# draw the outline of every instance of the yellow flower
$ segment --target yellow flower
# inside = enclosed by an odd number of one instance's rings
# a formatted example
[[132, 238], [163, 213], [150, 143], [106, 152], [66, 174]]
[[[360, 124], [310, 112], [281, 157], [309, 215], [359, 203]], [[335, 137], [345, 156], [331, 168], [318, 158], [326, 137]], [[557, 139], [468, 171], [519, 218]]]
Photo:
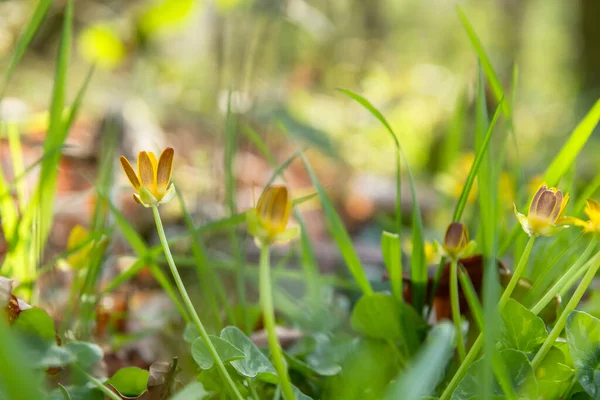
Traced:
[[551, 236], [567, 226], [557, 226], [565, 222], [562, 216], [565, 208], [569, 200], [569, 194], [564, 195], [560, 190], [553, 188], [549, 188], [544, 183], [538, 190], [533, 198], [530, 206], [528, 215], [526, 216], [518, 212], [514, 204], [514, 211], [516, 216], [524, 231], [530, 236]]
[[564, 218], [564, 222], [567, 223], [574, 224], [572, 225], [583, 227], [583, 231], [586, 233], [600, 233], [600, 203], [592, 199], [586, 199], [586, 205], [585, 212], [590, 220], [584, 221], [580, 219], [573, 217], [568, 217]]
[[68, 238], [67, 249], [71, 254], [67, 257], [67, 262], [72, 268], [79, 269], [87, 267], [89, 260], [89, 256], [90, 252], [93, 247], [93, 241], [82, 247], [80, 246], [90, 237], [90, 232], [84, 227], [80, 225], [76, 225], [71, 231]]
[[249, 211], [247, 215], [248, 230], [251, 235], [255, 237], [259, 246], [276, 242], [288, 241], [294, 237], [298, 232], [297, 227], [288, 229], [287, 227], [292, 207], [292, 201], [289, 195], [288, 189], [282, 185], [271, 185], [266, 188], [261, 195], [255, 208]]
[[475, 242], [469, 240], [469, 235], [467, 227], [463, 224], [458, 222], [452, 222], [448, 227], [441, 247], [443, 255], [452, 259], [458, 259], [470, 256], [473, 252], [476, 246]]
[[170, 184], [174, 153], [173, 148], [167, 147], [162, 153], [158, 160], [153, 152], [142, 151], [138, 153], [137, 163], [138, 173], [136, 174], [132, 166], [124, 156], [120, 157], [121, 164], [130, 182], [136, 191], [133, 195], [134, 200], [145, 207], [151, 207], [168, 202], [175, 195], [173, 184]]

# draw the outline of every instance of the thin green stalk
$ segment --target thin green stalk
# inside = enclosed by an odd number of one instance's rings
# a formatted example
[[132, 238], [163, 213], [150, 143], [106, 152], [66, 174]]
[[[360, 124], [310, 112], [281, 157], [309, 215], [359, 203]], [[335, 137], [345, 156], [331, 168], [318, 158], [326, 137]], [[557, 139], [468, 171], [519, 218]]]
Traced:
[[254, 386], [254, 384], [250, 378], [246, 378], [246, 382], [248, 386], [249, 390], [253, 400], [260, 400], [260, 398]]
[[449, 400], [452, 394], [466, 373], [469, 366], [474, 362], [477, 357], [483, 346], [484, 342], [483, 334], [480, 334], [475, 341], [472, 346], [470, 350], [467, 354], [465, 359], [460, 365], [457, 371], [440, 397], [439, 400]]
[[568, 314], [576, 308], [595, 276], [600, 266], [600, 262], [596, 261], [588, 270], [557, 321], [555, 325], [540, 349], [537, 353], [532, 361], [532, 366], [534, 370], [537, 369], [552, 346], [564, 328], [565, 326]]
[[598, 242], [598, 238], [596, 235], [590, 242], [585, 250], [577, 260], [563, 275], [544, 295], [530, 310], [537, 315], [556, 295], [571, 287], [574, 282], [587, 268], [583, 268], [587, 265], [588, 258], [590, 254], [594, 249]]
[[460, 362], [463, 362], [466, 356], [465, 344], [464, 343], [461, 324], [462, 320], [460, 310], [458, 286], [458, 260], [452, 259], [450, 266], [450, 294], [452, 317], [456, 332], [457, 350]]
[[72, 368], [76, 370], [92, 383], [108, 398], [115, 400], [121, 400], [121, 397], [115, 393], [106, 386], [100, 381], [89, 374], [82, 368], [77, 364], [72, 364]]
[[[469, 366], [475, 359], [483, 346], [483, 334], [480, 333], [464, 360], [446, 388], [441, 395], [439, 400], [448, 400], [466, 373]], [[500, 314], [517, 284], [525, 268], [535, 241], [536, 236], [531, 236], [529, 239], [511, 279], [501, 297], [497, 307]]]
[[244, 400], [239, 392], [221, 359], [216, 349], [212, 343], [205, 328], [198, 315], [186, 290], [173, 259], [166, 237], [158, 208], [158, 206], [153, 206], [152, 209], [158, 233], [164, 252], [167, 262], [179, 291], [186, 307], [203, 340], [212, 356], [223, 379], [227, 384], [234, 397], [240, 400]]
[[595, 256], [582, 266], [578, 269], [574, 271], [568, 276], [567, 276], [565, 280], [565, 284], [559, 289], [558, 296], [564, 297], [570, 289], [578, 280], [582, 278], [582, 277], [588, 269], [595, 261], [599, 257]]
[[271, 357], [280, 379], [280, 386], [286, 400], [294, 400], [295, 398], [292, 386], [279, 342], [275, 330], [275, 320], [272, 291], [270, 264], [270, 250], [268, 245], [263, 245], [260, 249], [259, 282], [259, 292], [260, 302], [263, 314], [265, 328], [266, 328]]
[[501, 312], [511, 295], [513, 291], [520, 279], [522, 274], [524, 271], [532, 249], [535, 242], [536, 236], [532, 235], [529, 239], [525, 248], [522, 254], [519, 262], [511, 278], [499, 301], [498, 307], [498, 311]]

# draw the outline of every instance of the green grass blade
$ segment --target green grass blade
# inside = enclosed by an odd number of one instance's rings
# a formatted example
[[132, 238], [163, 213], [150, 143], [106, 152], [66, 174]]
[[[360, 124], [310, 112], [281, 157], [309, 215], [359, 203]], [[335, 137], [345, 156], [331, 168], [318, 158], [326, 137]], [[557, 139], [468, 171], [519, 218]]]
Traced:
[[[499, 101], [505, 97], [504, 90], [489, 58], [477, 34], [464, 13], [460, 7], [457, 7], [457, 12], [460, 20], [468, 36], [471, 43], [479, 58], [483, 70], [489, 83], [496, 100]], [[511, 107], [508, 101], [504, 100], [503, 111], [507, 119], [512, 119], [511, 112]]]
[[73, 123], [75, 119], [78, 114], [80, 108], [83, 101], [84, 96], [87, 91], [90, 82], [95, 70], [93, 65], [88, 71], [85, 78], [83, 85], [81, 86], [71, 107], [66, 120], [64, 124], [65, 135], [67, 134]]
[[600, 100], [598, 100], [586, 115], [575, 128], [565, 144], [549, 166], [544, 176], [544, 181], [550, 186], [554, 186], [558, 184], [560, 180], [565, 174], [571, 166], [596, 127], [600, 118]]
[[53, 0], [40, 0], [24, 30], [20, 37], [13, 53], [7, 70], [5, 74], [4, 79], [0, 93], [0, 102], [2, 99], [6, 91], [8, 84], [14, 73], [18, 64], [19, 63], [45, 16], [49, 8], [53, 2]]
[[99, 191], [97, 191], [100, 197], [105, 200], [114, 218], [117, 225], [123, 236], [132, 248], [133, 250], [139, 257], [144, 258], [148, 253], [148, 249], [144, 240], [137, 232], [135, 228], [117, 208], [112, 202], [112, 201]]
[[402, 254], [400, 239], [399, 235], [384, 231], [381, 240], [382, 253], [385, 265], [388, 271], [393, 295], [399, 302], [403, 302], [403, 290], [402, 285], [403, 283], [401, 258]]
[[277, 161], [265, 143], [260, 136], [261, 135], [248, 125], [244, 125], [243, 132], [244, 134], [250, 141], [260, 152], [267, 159], [271, 165], [277, 165]]
[[487, 153], [494, 128], [500, 114], [503, 101], [501, 100], [495, 112], [491, 122], [488, 128], [482, 143], [478, 150], [472, 166], [469, 172], [469, 174], [458, 201], [453, 217], [453, 221], [460, 221], [469, 195], [475, 179], [479, 172], [479, 169], [484, 158]]
[[418, 400], [430, 395], [434, 394], [435, 389], [446, 368], [446, 365], [452, 356], [455, 338], [455, 333], [453, 325], [447, 321], [443, 321], [432, 329], [429, 335], [427, 343], [424, 347], [417, 355], [415, 359], [411, 364], [388, 390], [385, 397], [386, 400], [398, 399], [407, 400]]
[[460, 152], [465, 130], [465, 124], [468, 108], [468, 98], [466, 90], [462, 90], [457, 99], [456, 104], [450, 124], [444, 139], [443, 145], [440, 155], [439, 169], [443, 171], [448, 171], [454, 164]]
[[[183, 214], [184, 222], [192, 240], [191, 243], [192, 254], [195, 261], [195, 265], [201, 288], [207, 302], [212, 307], [216, 323], [216, 327], [220, 330], [222, 326], [218, 301], [216, 295], [218, 293], [224, 294], [225, 292], [221, 281], [213, 269], [212, 265], [208, 259], [207, 250], [198, 233], [196, 232], [193, 219], [186, 206], [184, 198], [180, 191], [176, 191], [182, 213]], [[221, 299], [227, 314], [228, 319], [232, 324], [237, 325], [235, 318], [228, 301], [227, 297], [224, 295]], [[217, 293], [215, 293], [215, 285], [217, 288]]]
[[[237, 121], [235, 116], [231, 110], [231, 90], [228, 97], [225, 136], [225, 154], [224, 159], [225, 181], [225, 195], [227, 205], [230, 215], [235, 215], [237, 211], [234, 166], [236, 152], [237, 138]], [[248, 334], [250, 333], [250, 317], [247, 305], [247, 299], [245, 277], [245, 256], [243, 255], [239, 237], [236, 229], [233, 226], [229, 231], [229, 239], [232, 253], [235, 255], [237, 261], [238, 269], [235, 282], [236, 286], [236, 291], [241, 310], [243, 321], [242, 330]]]
[[120, 273], [107, 284], [102, 291], [102, 295], [103, 294], [111, 293], [123, 284], [128, 281], [134, 278], [147, 264], [145, 259], [139, 258], [128, 268]]
[[0, 220], [5, 239], [10, 246], [12, 247], [18, 221], [18, 210], [14, 200], [9, 194], [10, 190], [4, 176], [3, 170], [0, 165], [0, 193], [7, 193], [4, 195], [0, 196]]
[[428, 275], [424, 249], [423, 226], [421, 211], [417, 199], [415, 185], [412, 173], [407, 161], [403, 155], [399, 140], [396, 135], [391, 126], [380, 111], [375, 108], [368, 100], [357, 94], [345, 89], [338, 89], [355, 100], [369, 111], [376, 118], [381, 122], [391, 135], [397, 149], [396, 168], [396, 227], [398, 235], [401, 235], [401, 199], [400, 195], [401, 177], [401, 158], [404, 158], [410, 183], [412, 202], [412, 241], [413, 245], [411, 259], [411, 274], [413, 301], [413, 305], [418, 311], [422, 310], [425, 303], [425, 295]]
[[343, 257], [350, 272], [364, 294], [369, 294], [373, 293], [372, 288], [364, 271], [351, 239], [340, 217], [317, 177], [312, 167], [306, 158], [303, 152], [300, 152], [300, 157], [310, 177], [317, 192], [324, 211], [330, 232], [338, 247]]
[[[8, 138], [14, 177], [22, 175], [25, 171], [20, 135], [18, 127], [15, 123], [8, 123]], [[19, 208], [23, 212], [26, 206], [27, 192], [26, 182], [24, 180], [19, 180], [16, 184], [15, 183]]]

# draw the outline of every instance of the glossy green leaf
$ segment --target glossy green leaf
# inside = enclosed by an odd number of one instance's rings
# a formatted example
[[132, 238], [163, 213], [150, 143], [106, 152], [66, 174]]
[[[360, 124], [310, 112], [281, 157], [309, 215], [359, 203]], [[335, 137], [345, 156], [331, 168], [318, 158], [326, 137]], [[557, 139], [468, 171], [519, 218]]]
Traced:
[[[231, 361], [243, 359], [246, 355], [242, 351], [227, 341], [219, 337], [212, 335], [208, 335], [222, 361], [226, 363]], [[198, 337], [193, 342], [191, 348], [192, 357], [201, 369], [206, 370], [212, 368], [214, 364], [214, 360], [208, 348], [202, 338]]]
[[101, 348], [97, 345], [92, 343], [75, 341], [67, 343], [64, 347], [73, 354], [77, 362], [81, 368], [86, 369], [91, 367], [103, 358], [103, 352]]
[[246, 377], [253, 378], [260, 374], [265, 374], [269, 373], [276, 376], [276, 372], [273, 366], [269, 360], [254, 343], [251, 339], [246, 336], [239, 328], [232, 326], [224, 328], [221, 332], [220, 337], [227, 342], [233, 345], [244, 354], [244, 358], [231, 361], [232, 366], [237, 372]]
[[578, 311], [572, 311], [567, 318], [566, 331], [567, 342], [576, 372], [576, 377], [583, 388], [593, 399], [600, 399], [600, 320], [584, 312]]
[[28, 309], [21, 312], [13, 325], [13, 328], [17, 329], [23, 333], [35, 334], [42, 339], [54, 341], [55, 337], [55, 327], [54, 322], [50, 316], [48, 315], [46, 311], [40, 308], [34, 307], [35, 308]]
[[147, 388], [149, 373], [148, 371], [135, 367], [126, 367], [118, 370], [109, 380], [104, 383], [107, 385], [112, 385], [121, 395], [132, 397], [138, 396], [145, 392]]
[[[515, 350], [510, 349], [504, 350], [499, 353], [509, 375], [514, 389], [520, 399], [538, 399], [538, 383], [536, 379], [530, 362], [525, 353]], [[452, 395], [452, 400], [473, 400], [481, 398], [482, 384], [482, 368], [483, 360], [481, 359], [472, 364], [469, 368], [467, 374], [461, 381]], [[494, 399], [504, 399], [504, 394], [498, 383], [494, 380], [492, 395]]]
[[562, 399], [566, 391], [570, 388], [572, 380], [574, 376], [574, 370], [566, 364], [565, 356], [562, 351], [554, 346], [548, 353], [536, 371], [536, 376], [539, 386], [539, 397], [544, 400], [557, 400]]
[[543, 320], [528, 309], [513, 299], [509, 299], [502, 313], [502, 317], [504, 324], [501, 330], [500, 341], [501, 345], [505, 348], [519, 350], [528, 355], [533, 355], [542, 345], [548, 335]]

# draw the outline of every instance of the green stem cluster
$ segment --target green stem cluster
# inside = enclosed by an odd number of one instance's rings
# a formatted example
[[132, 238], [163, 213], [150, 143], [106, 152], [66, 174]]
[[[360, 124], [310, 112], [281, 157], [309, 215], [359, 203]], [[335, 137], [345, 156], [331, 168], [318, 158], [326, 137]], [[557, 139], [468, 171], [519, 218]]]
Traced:
[[[444, 391], [440, 397], [440, 400], [448, 400], [466, 373], [469, 366], [476, 358], [483, 346], [483, 333], [480, 333], [464, 360]], [[511, 279], [500, 299], [497, 308], [499, 313], [501, 313], [524, 271], [532, 249], [535, 242], [535, 236], [531, 236], [523, 252]]]
[[213, 359], [222, 378], [226, 383], [231, 394], [238, 400], [244, 400], [227, 370], [216, 349], [212, 343], [206, 330], [198, 315], [188, 294], [174, 262], [166, 237], [158, 208], [158, 206], [153, 206], [152, 209], [158, 233], [164, 252], [167, 262], [179, 291], [183, 299], [185, 305], [193, 322], [197, 328]]
[[272, 361], [280, 379], [280, 387], [286, 400], [294, 400], [295, 396], [283, 355], [275, 329], [275, 320], [272, 291], [270, 264], [270, 250], [268, 244], [262, 244], [260, 248], [259, 279], [259, 289], [260, 303], [263, 315]]
[[466, 356], [465, 344], [463, 339], [460, 308], [458, 286], [458, 262], [456, 259], [452, 259], [450, 266], [450, 296], [452, 316], [453, 322], [455, 327], [456, 335], [457, 349], [460, 362], [464, 360]]

